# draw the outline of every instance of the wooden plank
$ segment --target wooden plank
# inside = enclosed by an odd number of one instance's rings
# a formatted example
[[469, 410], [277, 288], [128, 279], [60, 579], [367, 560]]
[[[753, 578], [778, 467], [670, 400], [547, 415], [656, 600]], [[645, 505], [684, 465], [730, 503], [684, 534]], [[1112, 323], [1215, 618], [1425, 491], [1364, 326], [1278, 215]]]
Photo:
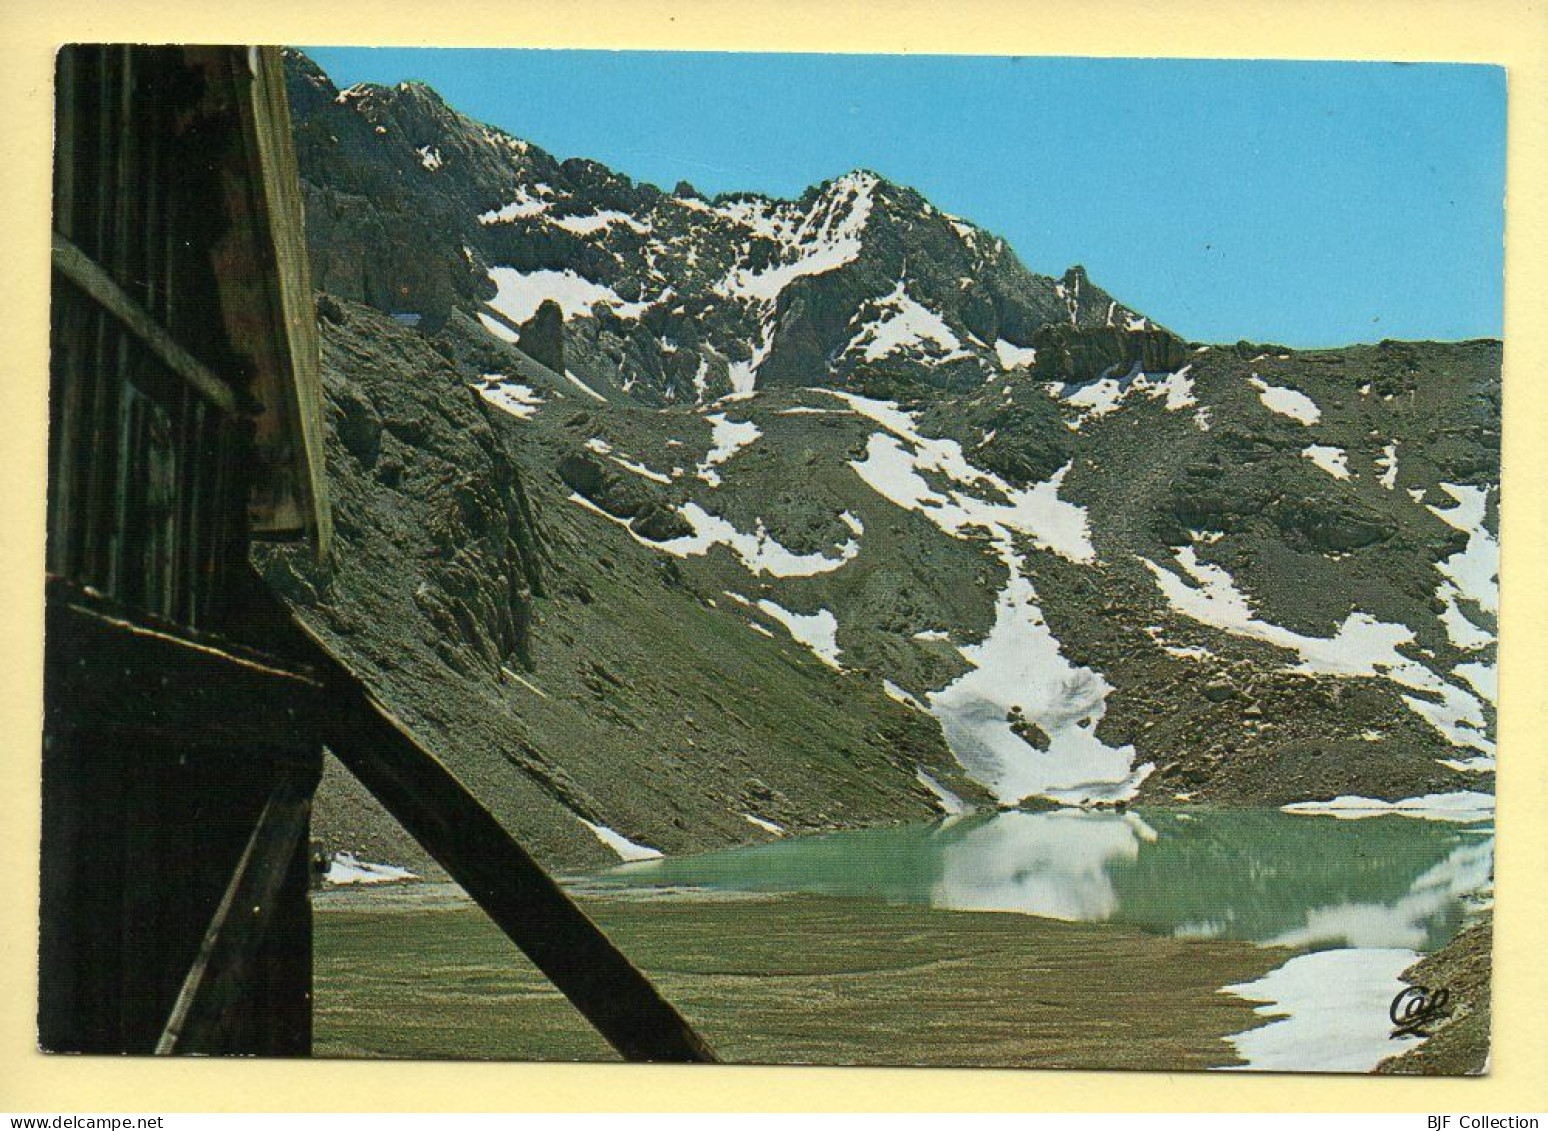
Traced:
[[300, 530], [310, 537], [319, 560], [326, 558], [331, 544], [332, 520], [324, 450], [320, 348], [297, 165], [281, 55], [277, 47], [226, 49], [234, 67], [246, 201], [230, 208], [247, 256], [260, 266], [261, 293], [253, 294], [252, 312], [262, 317], [228, 326], [233, 342], [257, 363], [252, 393], [262, 406], [255, 418], [254, 444], [264, 472], [256, 478], [250, 508], [250, 528], [259, 537], [286, 537]]
[[187, 974], [155, 1048], [156, 1055], [219, 1050], [218, 1040], [232, 1008], [240, 1004], [243, 979], [255, 962], [279, 894], [299, 846], [305, 842], [315, 775], [289, 772], [276, 785], [257, 822], [203, 938], [197, 957]]
[[54, 233], [52, 239], [52, 261], [54, 269], [71, 281], [111, 314], [152, 351], [166, 365], [196, 389], [215, 406], [232, 415], [238, 413], [239, 401], [235, 391], [183, 348], [137, 303], [128, 296], [108, 272], [62, 235]]
[[197, 742], [215, 747], [233, 743], [281, 741], [302, 746], [315, 742], [314, 725], [306, 719], [324, 685], [310, 674], [279, 659], [127, 609], [55, 578], [49, 585], [46, 634], [45, 724], [50, 730], [124, 728], [143, 736], [162, 733], [184, 744]]
[[414, 739], [406, 727], [301, 624], [314, 652], [305, 659], [328, 679], [327, 712], [318, 722], [324, 743], [574, 1005], [625, 1058], [636, 1061], [714, 1062], [714, 1054], [692, 1027], [455, 776]]

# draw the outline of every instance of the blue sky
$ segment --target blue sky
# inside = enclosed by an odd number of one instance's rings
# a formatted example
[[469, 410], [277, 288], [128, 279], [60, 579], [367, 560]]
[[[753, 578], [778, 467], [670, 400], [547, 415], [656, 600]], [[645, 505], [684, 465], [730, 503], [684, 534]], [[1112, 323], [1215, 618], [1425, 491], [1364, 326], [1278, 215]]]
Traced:
[[1472, 65], [496, 50], [306, 48], [339, 84], [425, 80], [462, 112], [538, 144], [558, 157], [585, 156], [667, 189], [684, 178], [705, 192], [757, 190], [784, 197], [856, 167], [870, 168], [1005, 237], [1031, 269], [1053, 275], [1082, 262], [1096, 283], [1189, 338], [1222, 342], [1247, 338], [1307, 347], [1394, 338], [1455, 339], [1502, 334], [1505, 71]]

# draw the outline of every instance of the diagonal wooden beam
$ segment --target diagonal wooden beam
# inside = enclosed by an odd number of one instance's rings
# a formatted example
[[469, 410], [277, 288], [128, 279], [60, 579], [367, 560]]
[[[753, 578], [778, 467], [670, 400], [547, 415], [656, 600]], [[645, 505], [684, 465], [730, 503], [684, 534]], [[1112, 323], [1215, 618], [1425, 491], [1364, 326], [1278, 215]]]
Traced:
[[272, 910], [307, 829], [315, 775], [289, 771], [279, 780], [261, 813], [207, 929], [197, 955], [184, 980], [154, 1051], [159, 1055], [215, 1050], [225, 1013], [240, 996], [242, 979], [263, 940]]
[[242, 407], [238, 395], [229, 385], [190, 353], [146, 312], [143, 307], [127, 294], [109, 272], [67, 239], [56, 232], [52, 235], [51, 256], [53, 268], [72, 282], [117, 319], [166, 365], [186, 381], [213, 405], [230, 415], [236, 415]]
[[452, 772], [414, 739], [406, 727], [297, 619], [296, 624], [311, 645], [305, 659], [329, 683], [318, 725], [323, 742], [592, 1024], [627, 1059], [636, 1061], [714, 1062], [713, 1051], [656, 988], [605, 935]]

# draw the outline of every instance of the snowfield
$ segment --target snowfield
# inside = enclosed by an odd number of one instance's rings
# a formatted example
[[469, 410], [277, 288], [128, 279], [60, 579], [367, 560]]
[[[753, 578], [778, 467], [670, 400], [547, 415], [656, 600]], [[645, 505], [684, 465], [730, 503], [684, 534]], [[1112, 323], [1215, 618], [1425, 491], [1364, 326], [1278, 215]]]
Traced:
[[1271, 411], [1308, 426], [1318, 423], [1321, 418], [1321, 410], [1311, 398], [1296, 390], [1286, 387], [1270, 385], [1254, 373], [1249, 382], [1258, 392], [1263, 405]]
[[1301, 658], [1297, 670], [1313, 674], [1355, 677], [1381, 677], [1422, 694], [1400, 696], [1405, 704], [1455, 745], [1473, 748], [1492, 757], [1494, 744], [1486, 737], [1483, 707], [1476, 696], [1399, 651], [1399, 646], [1411, 643], [1415, 634], [1408, 626], [1381, 622], [1363, 612], [1351, 612], [1333, 638], [1311, 637], [1259, 619], [1247, 597], [1223, 567], [1201, 561], [1191, 545], [1176, 551], [1177, 562], [1192, 585], [1174, 572], [1142, 558], [1173, 610], [1197, 622], [1239, 636], [1258, 640], [1295, 653]]

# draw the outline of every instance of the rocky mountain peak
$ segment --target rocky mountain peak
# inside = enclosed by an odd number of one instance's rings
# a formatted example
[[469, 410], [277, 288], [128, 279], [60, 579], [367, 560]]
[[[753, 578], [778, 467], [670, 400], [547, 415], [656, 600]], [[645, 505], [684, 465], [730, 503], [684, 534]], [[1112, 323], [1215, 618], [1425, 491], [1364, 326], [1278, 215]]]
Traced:
[[432, 334], [456, 311], [476, 320], [496, 339], [512, 344], [546, 301], [561, 311], [565, 362], [592, 390], [646, 404], [690, 403], [771, 385], [844, 385], [863, 369], [868, 378], [932, 388], [971, 389], [1020, 364], [1038, 330], [1050, 325], [1148, 327], [1152, 324], [1090, 283], [1080, 267], [1055, 280], [1029, 272], [1004, 242], [870, 169], [858, 168], [812, 186], [794, 200], [740, 192], [707, 199], [683, 181], [670, 195], [583, 157], [558, 160], [525, 141], [467, 119], [420, 83], [335, 89], [324, 73], [298, 52], [288, 55], [301, 170], [313, 222], [315, 271], [322, 287], [394, 314], [415, 314]]

